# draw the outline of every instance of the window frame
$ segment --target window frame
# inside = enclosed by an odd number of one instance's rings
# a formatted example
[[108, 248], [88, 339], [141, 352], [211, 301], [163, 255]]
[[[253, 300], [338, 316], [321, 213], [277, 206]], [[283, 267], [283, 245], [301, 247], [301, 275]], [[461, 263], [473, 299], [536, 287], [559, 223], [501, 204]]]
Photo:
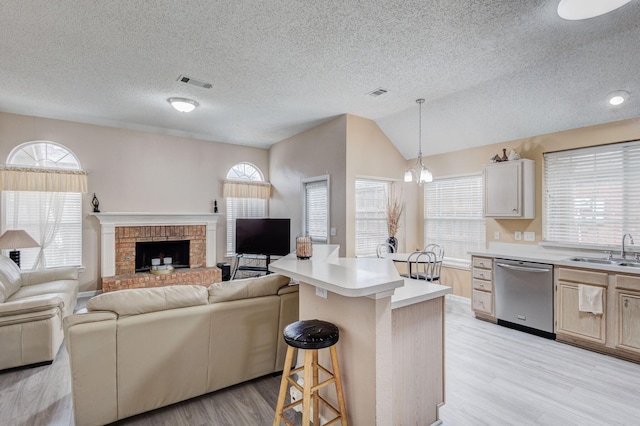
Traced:
[[[354, 184], [355, 194], [354, 198], [355, 202], [354, 215], [355, 226], [354, 233], [354, 253], [356, 257], [375, 257], [377, 245], [385, 242], [389, 236], [388, 235], [386, 219], [389, 194], [394, 181], [390, 179], [371, 177], [356, 177]], [[383, 200], [380, 200], [382, 211], [381, 209], [382, 218], [377, 218], [373, 217], [369, 218], [365, 217], [359, 217], [358, 204], [358, 181], [363, 181], [373, 183], [385, 184]], [[384, 232], [380, 234], [380, 240], [375, 242], [372, 247], [369, 247], [370, 250], [358, 251], [360, 244], [358, 240], [358, 222], [363, 220], [370, 222], [382, 222], [382, 228]], [[372, 211], [370, 212], [366, 214], [377, 213]]]
[[321, 182], [325, 182], [326, 188], [326, 239], [318, 239], [311, 235], [313, 242], [323, 244], [330, 244], [331, 236], [331, 201], [330, 174], [302, 179], [302, 203], [303, 207], [302, 218], [302, 234], [306, 236], [310, 234], [308, 230], [307, 215], [307, 189], [309, 184]]
[[[483, 215], [484, 194], [483, 187], [484, 184], [482, 172], [474, 173], [436, 177], [432, 182], [423, 184], [423, 248], [428, 242], [442, 245], [445, 250], [444, 264], [451, 266], [457, 266], [468, 267], [471, 263], [471, 256], [467, 254], [470, 250], [486, 248], [486, 219]], [[427, 236], [428, 228], [428, 221], [430, 218], [427, 212], [427, 190], [434, 185], [440, 185], [445, 181], [461, 181], [465, 179], [473, 179], [477, 182], [473, 183], [480, 186], [474, 192], [477, 199], [476, 213], [477, 217], [465, 217], [437, 218], [431, 217], [431, 220], [441, 220], [456, 221], [472, 223], [479, 225], [475, 233], [482, 238], [475, 243], [475, 248], [470, 241], [465, 241], [466, 246], [463, 250], [465, 253], [464, 257], [452, 256], [451, 249], [447, 250], [447, 245], [442, 243], [440, 238], [433, 239]]]

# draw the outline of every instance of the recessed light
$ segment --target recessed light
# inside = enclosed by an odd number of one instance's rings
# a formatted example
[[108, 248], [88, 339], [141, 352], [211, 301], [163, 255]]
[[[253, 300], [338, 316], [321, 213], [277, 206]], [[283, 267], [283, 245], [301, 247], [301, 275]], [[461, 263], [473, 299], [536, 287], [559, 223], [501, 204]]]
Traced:
[[630, 93], [626, 91], [622, 90], [620, 90], [609, 93], [606, 98], [608, 103], [613, 106], [618, 106], [625, 102], [629, 97]]
[[173, 108], [180, 112], [184, 112], [187, 113], [192, 111], [199, 106], [199, 103], [193, 100], [185, 98], [175, 97], [166, 99], [171, 104]]
[[587, 19], [608, 13], [630, 2], [630, 0], [561, 0], [556, 11], [560, 17], [566, 20], [580, 20]]

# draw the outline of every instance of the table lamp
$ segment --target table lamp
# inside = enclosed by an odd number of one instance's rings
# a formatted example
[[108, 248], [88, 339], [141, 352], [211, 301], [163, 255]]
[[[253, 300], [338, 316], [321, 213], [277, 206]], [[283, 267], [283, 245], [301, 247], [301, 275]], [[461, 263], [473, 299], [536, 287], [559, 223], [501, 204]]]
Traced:
[[20, 252], [16, 249], [21, 248], [41, 247], [25, 230], [7, 230], [0, 237], [0, 249], [11, 249], [9, 256], [20, 268]]

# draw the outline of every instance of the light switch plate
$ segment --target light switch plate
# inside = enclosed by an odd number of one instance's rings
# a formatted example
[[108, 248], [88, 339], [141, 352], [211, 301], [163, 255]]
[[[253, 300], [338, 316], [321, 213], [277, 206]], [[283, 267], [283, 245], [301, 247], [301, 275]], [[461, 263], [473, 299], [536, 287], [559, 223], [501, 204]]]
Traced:
[[524, 232], [524, 240], [527, 241], [535, 241], [535, 232]]
[[494, 234], [494, 239], [496, 240], [500, 240], [500, 233], [499, 231], [495, 231]]
[[327, 290], [319, 287], [316, 287], [316, 288], [315, 292], [316, 296], [326, 299], [327, 299]]
[[520, 231], [515, 231], [514, 234], [514, 239], [518, 241], [521, 240], [522, 240], [522, 232]]
[[336, 236], [336, 229], [337, 228], [333, 227], [331, 228], [330, 229], [330, 235], [332, 236]]

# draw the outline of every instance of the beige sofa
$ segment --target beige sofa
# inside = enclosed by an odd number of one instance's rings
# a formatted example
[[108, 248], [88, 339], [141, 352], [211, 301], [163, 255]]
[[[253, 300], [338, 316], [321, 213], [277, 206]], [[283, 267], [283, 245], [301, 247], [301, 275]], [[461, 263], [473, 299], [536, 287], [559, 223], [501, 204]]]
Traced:
[[65, 318], [64, 327], [71, 368], [73, 405], [76, 426], [105, 424], [210, 392], [251, 379], [283, 370], [286, 347], [282, 335], [283, 327], [298, 319], [298, 286], [290, 286], [288, 278], [275, 274], [262, 277], [214, 284], [208, 288], [188, 285], [126, 290], [105, 293], [88, 300], [87, 309]]
[[72, 313], [76, 305], [79, 285], [77, 268], [64, 268], [27, 272], [22, 272], [8, 256], [0, 255], [0, 370], [34, 364], [51, 363], [55, 357], [63, 341], [63, 318]]

